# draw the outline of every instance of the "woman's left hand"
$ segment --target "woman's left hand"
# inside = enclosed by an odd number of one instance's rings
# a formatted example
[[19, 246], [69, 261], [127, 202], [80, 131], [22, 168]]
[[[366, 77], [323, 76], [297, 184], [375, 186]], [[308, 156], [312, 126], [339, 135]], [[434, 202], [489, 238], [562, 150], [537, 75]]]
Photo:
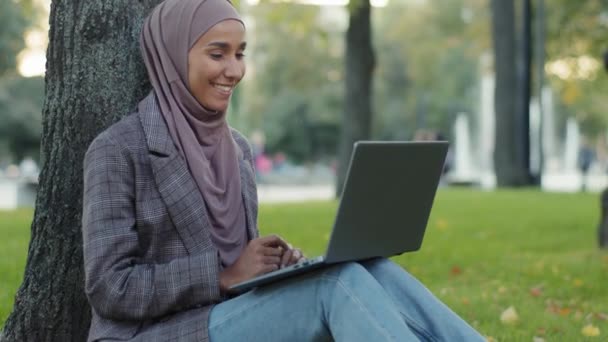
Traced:
[[296, 248], [294, 248], [289, 244], [288, 243], [289, 249], [285, 251], [284, 250], [281, 260], [280, 268], [281, 268], [295, 264], [306, 260], [306, 258], [303, 254], [300, 249]]

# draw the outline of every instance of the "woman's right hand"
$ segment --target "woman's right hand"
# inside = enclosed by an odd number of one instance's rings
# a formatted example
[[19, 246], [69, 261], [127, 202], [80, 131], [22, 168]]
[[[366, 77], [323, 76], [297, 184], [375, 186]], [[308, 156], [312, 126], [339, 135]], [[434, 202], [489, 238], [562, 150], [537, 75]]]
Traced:
[[220, 274], [220, 290], [225, 293], [230, 286], [260, 275], [279, 269], [281, 262], [281, 258], [284, 252], [290, 250], [289, 244], [276, 235], [268, 235], [270, 236], [261, 237], [250, 241], [234, 264], [223, 270]]

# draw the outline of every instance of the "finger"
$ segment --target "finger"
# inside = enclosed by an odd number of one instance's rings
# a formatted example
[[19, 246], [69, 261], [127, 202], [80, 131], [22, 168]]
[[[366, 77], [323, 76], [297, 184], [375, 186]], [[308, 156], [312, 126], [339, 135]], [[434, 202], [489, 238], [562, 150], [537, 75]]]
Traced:
[[277, 264], [266, 264], [260, 268], [260, 273], [258, 274], [263, 274], [278, 270], [279, 269], [279, 265]]
[[292, 254], [287, 264], [288, 266], [297, 263], [300, 258], [301, 258], [302, 254], [300, 250], [298, 249], [292, 249]]
[[281, 267], [285, 267], [287, 265], [291, 264], [291, 260], [293, 255], [294, 250], [292, 248], [284, 253], [281, 259]]
[[284, 253], [282, 249], [281, 248], [273, 247], [260, 247], [259, 251], [258, 249], [258, 254], [261, 254], [265, 256], [282, 256]]
[[267, 264], [265, 265], [271, 264], [278, 265], [280, 264], [282, 260], [280, 257], [276, 256], [263, 256], [261, 260], [263, 264]]
[[290, 250], [289, 244], [280, 237], [276, 235], [270, 235], [260, 238], [259, 238], [261, 243], [265, 246], [269, 246], [278, 247], [278, 246], [282, 247], [286, 250]]
[[303, 262], [307, 260], [307, 257], [300, 251], [302, 250], [297, 250], [301, 253], [300, 254], [298, 258], [297, 263]]

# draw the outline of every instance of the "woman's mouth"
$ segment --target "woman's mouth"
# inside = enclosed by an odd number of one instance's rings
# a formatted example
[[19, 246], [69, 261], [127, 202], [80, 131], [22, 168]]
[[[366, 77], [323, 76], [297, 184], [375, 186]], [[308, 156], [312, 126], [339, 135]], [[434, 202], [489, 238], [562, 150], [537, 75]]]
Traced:
[[213, 86], [215, 88], [221, 92], [222, 94], [229, 95], [232, 93], [233, 87], [232, 85], [226, 85], [214, 83]]

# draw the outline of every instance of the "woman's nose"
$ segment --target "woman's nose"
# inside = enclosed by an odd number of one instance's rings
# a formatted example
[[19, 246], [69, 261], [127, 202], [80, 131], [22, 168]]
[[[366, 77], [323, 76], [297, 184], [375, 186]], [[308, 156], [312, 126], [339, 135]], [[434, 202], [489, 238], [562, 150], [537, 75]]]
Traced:
[[230, 59], [227, 63], [226, 67], [225, 68], [224, 73], [226, 77], [239, 79], [242, 78], [244, 72], [243, 71], [244, 67], [243, 66], [243, 62], [236, 59]]

